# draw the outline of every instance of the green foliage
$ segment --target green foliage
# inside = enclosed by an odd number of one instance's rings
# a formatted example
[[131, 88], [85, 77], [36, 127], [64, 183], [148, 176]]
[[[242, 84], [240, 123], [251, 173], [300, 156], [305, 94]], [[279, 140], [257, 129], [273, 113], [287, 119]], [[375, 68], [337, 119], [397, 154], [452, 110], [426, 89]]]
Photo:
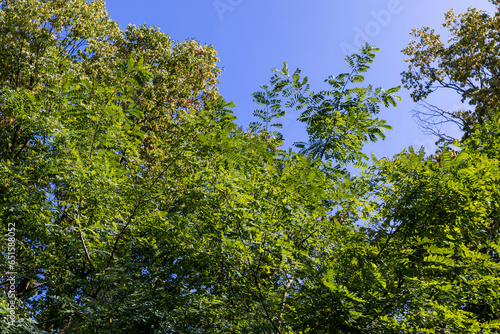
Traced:
[[280, 123], [275, 123], [269, 124], [274, 120], [284, 117], [286, 113], [286, 108], [290, 108], [293, 102], [289, 101], [283, 106], [283, 98], [287, 99], [293, 94], [295, 98], [299, 98], [299, 94], [309, 91], [309, 86], [307, 83], [308, 79], [306, 76], [300, 83], [300, 69], [297, 69], [291, 77], [289, 71], [286, 61], [281, 71], [273, 69], [275, 73], [270, 80], [270, 85], [265, 85], [261, 86], [261, 90], [253, 93], [254, 101], [258, 106], [263, 106], [263, 109], [258, 109], [254, 111], [254, 116], [261, 120], [261, 122], [252, 122], [250, 125], [250, 131], [257, 132], [269, 133], [273, 142], [273, 147], [279, 147], [283, 142], [283, 135], [278, 131], [273, 131], [269, 132], [269, 128], [273, 128], [280, 129], [284, 126]]
[[315, 92], [311, 92], [307, 95], [309, 88], [306, 77], [300, 82], [300, 70], [296, 70], [290, 78], [286, 64], [281, 72], [271, 77], [272, 93], [266, 101], [273, 112], [269, 115], [273, 118], [285, 116], [282, 100], [276, 98], [279, 91], [286, 100], [285, 106], [300, 111], [299, 121], [305, 123], [309, 138], [309, 143], [298, 142], [294, 145], [302, 150], [300, 152], [311, 157], [335, 161], [339, 165], [344, 166], [350, 163], [360, 163], [367, 158], [361, 150], [365, 143], [374, 142], [379, 138], [385, 139], [383, 131], [391, 128], [385, 121], [373, 116], [379, 113], [381, 103], [385, 106], [396, 106], [396, 99], [401, 99], [393, 94], [398, 91], [400, 87], [395, 87], [385, 91], [381, 88], [373, 88], [370, 84], [366, 87], [347, 87], [351, 84], [363, 83], [364, 79], [362, 74], [368, 71], [369, 65], [375, 56], [376, 49], [366, 45], [359, 53], [345, 57], [352, 72], [329, 77], [325, 81], [332, 89]]
[[[438, 135], [442, 140], [453, 141], [452, 136], [441, 132], [441, 125], [445, 122], [455, 123], [463, 132], [464, 138], [469, 136], [485, 121], [491, 118], [492, 113], [499, 107], [498, 74], [498, 57], [499, 47], [497, 42], [499, 30], [498, 21], [500, 13], [500, 3], [496, 0], [489, 0], [497, 8], [493, 16], [488, 15], [485, 11], [469, 8], [466, 13], [456, 15], [452, 10], [444, 14], [446, 20], [443, 26], [449, 33], [449, 39], [445, 41], [441, 40], [441, 36], [429, 27], [412, 30], [411, 35], [416, 38], [402, 52], [408, 56], [409, 69], [402, 73], [404, 86], [412, 91], [411, 96], [415, 102], [422, 102], [425, 110], [420, 110], [415, 113], [425, 131]], [[451, 89], [459, 94], [462, 102], [466, 102], [471, 106], [471, 110], [444, 110], [436, 106], [426, 103], [425, 99], [439, 88]]]
[[[498, 297], [499, 277], [498, 239], [500, 230], [499, 219], [498, 185], [500, 176], [498, 146], [494, 157], [475, 145], [486, 138], [473, 137], [461, 146], [461, 152], [454, 157], [446, 148], [437, 160], [424, 156], [423, 152], [405, 151], [391, 159], [380, 159], [360, 181], [369, 185], [375, 195], [372, 204], [374, 209], [369, 220], [368, 230], [369, 242], [375, 250], [374, 255], [364, 257], [382, 270], [387, 285], [381, 290], [384, 298], [377, 298], [377, 302], [384, 301], [383, 313], [376, 313], [370, 320], [371, 324], [376, 324], [381, 328], [396, 329], [401, 332], [413, 330], [432, 333], [451, 332], [494, 333], [499, 329]], [[500, 123], [496, 121], [486, 126], [492, 134], [498, 131]], [[367, 299], [366, 294], [359, 294], [359, 298]]]
[[[156, 28], [129, 26], [123, 31], [106, 15], [102, 1], [3, 1], [0, 13], [0, 38], [8, 46], [0, 51], [3, 62], [0, 68], [0, 233], [4, 239], [10, 226], [15, 226], [16, 279], [14, 292], [17, 303], [14, 326], [7, 322], [7, 289], [0, 300], [1, 333], [494, 333], [500, 329], [499, 294], [500, 121], [495, 117], [484, 121], [456, 153], [445, 146], [440, 154], [431, 157], [410, 148], [390, 159], [375, 160], [371, 168], [364, 164], [363, 144], [381, 139], [388, 124], [376, 117], [381, 106], [395, 106], [397, 88], [350, 87], [362, 83], [377, 50], [369, 46], [346, 58], [351, 71], [325, 80], [331, 90], [310, 92], [307, 78], [298, 69], [291, 75], [286, 64], [252, 97], [260, 107], [254, 114], [258, 120], [246, 132], [235, 124], [232, 102], [226, 102], [217, 92], [218, 71], [214, 48], [191, 41], [176, 44]], [[300, 111], [298, 119], [306, 125], [310, 141], [297, 144], [301, 151], [283, 150], [279, 120], [290, 110]], [[0, 286], [7, 287], [8, 253], [2, 247]], [[359, 178], [345, 172], [350, 163], [363, 169]]]

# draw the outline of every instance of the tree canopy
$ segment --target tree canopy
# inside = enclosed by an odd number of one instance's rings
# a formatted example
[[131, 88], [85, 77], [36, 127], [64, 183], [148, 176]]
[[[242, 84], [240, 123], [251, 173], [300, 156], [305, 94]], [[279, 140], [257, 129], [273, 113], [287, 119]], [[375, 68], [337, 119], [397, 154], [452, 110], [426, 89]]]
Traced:
[[[498, 42], [500, 32], [498, 22], [500, 18], [500, 2], [496, 0], [490, 0], [497, 10], [492, 17], [484, 11], [470, 7], [466, 13], [456, 14], [451, 10], [445, 13], [445, 22], [442, 26], [449, 32], [449, 39], [445, 42], [438, 33], [430, 27], [425, 27], [412, 30], [412, 36], [418, 39], [412, 41], [402, 52], [408, 56], [409, 69], [401, 74], [406, 88], [410, 89], [413, 100], [422, 104], [423, 109], [416, 110], [416, 115], [423, 129], [449, 142], [455, 139], [448, 133], [442, 131], [442, 124], [447, 123], [455, 123], [463, 133], [464, 138], [469, 136], [499, 108], [499, 74], [498, 55], [500, 48]], [[454, 91], [460, 96], [461, 101], [470, 105], [472, 109], [460, 110], [447, 110], [424, 101], [432, 93], [443, 88]]]
[[[313, 91], [299, 69], [291, 72], [286, 63], [254, 95], [256, 121], [245, 128], [236, 126], [233, 102], [227, 102], [217, 91], [219, 71], [215, 49], [194, 40], [175, 42], [154, 26], [129, 26], [123, 30], [106, 14], [104, 1], [70, 0], [13, 0], [1, 2], [0, 101], [0, 229], [2, 235], [0, 321], [1, 333], [494, 333], [500, 330], [500, 241], [500, 123], [494, 99], [492, 78], [487, 91], [470, 92], [479, 110], [468, 135], [456, 144], [458, 152], [443, 146], [438, 156], [409, 148], [391, 158], [372, 158], [370, 166], [363, 145], [383, 138], [390, 126], [378, 116], [381, 107], [396, 107], [399, 87], [382, 88], [364, 84], [364, 77], [379, 50], [368, 45], [346, 59], [347, 72], [325, 78], [326, 90]], [[280, 118], [294, 110], [308, 131], [308, 141], [295, 143], [297, 150], [283, 148]], [[461, 31], [478, 29], [479, 21], [466, 18], [485, 16], [471, 9], [460, 23]], [[452, 79], [466, 69], [461, 62], [443, 64]], [[422, 52], [414, 54], [413, 67], [425, 63]], [[429, 95], [428, 89], [413, 96], [418, 99]], [[351, 165], [361, 170], [356, 176], [348, 171]]]

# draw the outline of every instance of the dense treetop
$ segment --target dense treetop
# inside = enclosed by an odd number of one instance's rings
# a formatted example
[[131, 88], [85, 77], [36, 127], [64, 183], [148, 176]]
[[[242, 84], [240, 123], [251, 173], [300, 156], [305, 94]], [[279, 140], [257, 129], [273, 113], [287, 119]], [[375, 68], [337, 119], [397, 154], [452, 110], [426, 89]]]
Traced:
[[[363, 152], [364, 144], [382, 139], [390, 126], [378, 117], [381, 107], [396, 107], [399, 87], [379, 88], [364, 83], [364, 77], [379, 50], [368, 45], [346, 59], [346, 73], [326, 77], [327, 90], [313, 91], [300, 70], [290, 71], [286, 63], [254, 94], [256, 122], [243, 129], [235, 124], [234, 107], [217, 92], [219, 71], [215, 49], [196, 41], [174, 42], [156, 27], [130, 26], [123, 30], [107, 15], [103, 1], [71, 0], [9, 0], [0, 4], [0, 231], [2, 235], [0, 321], [1, 333], [494, 333], [500, 331], [500, 243], [500, 123], [495, 69], [497, 58], [495, 35], [498, 13], [493, 18], [473, 9], [462, 15], [446, 14], [452, 38], [446, 46], [427, 28], [414, 31], [420, 39], [405, 49], [411, 67], [403, 76], [403, 83], [414, 90], [413, 99], [424, 101], [435, 84], [452, 86], [475, 107], [466, 113], [445, 115], [462, 122], [465, 137], [454, 142], [455, 151], [444, 144], [434, 156], [410, 147], [391, 158], [369, 159]], [[295, 110], [310, 138], [289, 149], [283, 148], [280, 118]], [[357, 176], [348, 172], [351, 166], [361, 169]], [[486, 27], [483, 37], [474, 34]]]

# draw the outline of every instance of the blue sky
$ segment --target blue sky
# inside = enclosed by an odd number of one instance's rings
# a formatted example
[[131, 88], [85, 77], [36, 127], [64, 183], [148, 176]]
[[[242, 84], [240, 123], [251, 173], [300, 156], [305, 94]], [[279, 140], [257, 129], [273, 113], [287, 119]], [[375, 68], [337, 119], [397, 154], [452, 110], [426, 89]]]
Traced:
[[[323, 81], [330, 75], [334, 75], [347, 71], [347, 63], [343, 60], [345, 53], [357, 48], [366, 41], [381, 48], [366, 78], [365, 83], [388, 88], [402, 84], [400, 73], [406, 69], [405, 56], [400, 52], [411, 40], [409, 33], [412, 28], [427, 26], [439, 29], [444, 20], [444, 12], [454, 7], [455, 12], [464, 12], [470, 6], [493, 12], [493, 6], [486, 0], [360, 0], [344, 1], [322, 0], [169, 0], [107, 0], [107, 9], [111, 17], [125, 27], [129, 24], [158, 26], [162, 31], [178, 41], [194, 38], [200, 42], [214, 45], [220, 59], [219, 66], [224, 69], [220, 79], [219, 89], [225, 99], [236, 103], [234, 111], [239, 125], [246, 125], [255, 120], [252, 115], [256, 107], [252, 102], [252, 93], [269, 80], [272, 68], [281, 68], [283, 61], [287, 61], [292, 72], [297, 67], [302, 69], [302, 74], [308, 76], [312, 89], [318, 90], [325, 87]], [[366, 146], [366, 153], [372, 152], [379, 158], [393, 155], [411, 145], [417, 148], [424, 146], [427, 152], [434, 149], [435, 138], [423, 133], [412, 118], [411, 111], [417, 106], [411, 100], [409, 92], [402, 88], [399, 94], [403, 99], [396, 108], [384, 109], [380, 115], [395, 129], [386, 133], [387, 140]], [[302, 124], [291, 121], [285, 124], [283, 132], [286, 139], [285, 146], [308, 138]], [[455, 95], [441, 95], [433, 101], [443, 108], [456, 109], [461, 100]]]

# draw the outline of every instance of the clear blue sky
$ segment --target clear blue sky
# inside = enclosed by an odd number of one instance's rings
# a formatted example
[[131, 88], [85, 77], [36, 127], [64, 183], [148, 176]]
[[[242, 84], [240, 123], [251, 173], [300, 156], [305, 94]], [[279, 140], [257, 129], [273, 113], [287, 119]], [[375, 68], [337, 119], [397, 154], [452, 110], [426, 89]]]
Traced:
[[[400, 51], [412, 40], [409, 31], [413, 28], [428, 26], [439, 29], [444, 20], [444, 12], [452, 8], [457, 12], [463, 12], [471, 6], [492, 12], [493, 6], [486, 0], [358, 0], [346, 1], [318, 0], [107, 0], [107, 9], [111, 17], [125, 27], [129, 24], [158, 26], [163, 32], [180, 41], [193, 38], [202, 43], [212, 44], [218, 52], [220, 67], [224, 69], [220, 79], [220, 91], [225, 99], [236, 103], [235, 114], [238, 118], [237, 123], [245, 126], [254, 120], [252, 114], [255, 107], [250, 94], [269, 81], [272, 68], [281, 68], [283, 61], [287, 61], [291, 70], [300, 67], [304, 75], [308, 75], [313, 89], [323, 89], [323, 79], [346, 71], [348, 66], [343, 59], [346, 53], [357, 47], [366, 40], [371, 44], [381, 48], [366, 79], [366, 83], [387, 88], [401, 84], [400, 73], [406, 69], [405, 57]], [[397, 107], [383, 110], [380, 116], [388, 121], [394, 130], [386, 132], [387, 140], [367, 146], [366, 153], [373, 152], [377, 157], [390, 156], [411, 145], [415, 147], [425, 146], [427, 151], [433, 150], [435, 138], [421, 133], [411, 115], [411, 110], [416, 107], [403, 87], [399, 94], [404, 99]], [[302, 125], [290, 120], [283, 129], [287, 146], [308, 138]], [[452, 94], [436, 101], [442, 107], [450, 109], [458, 107], [459, 99]]]

